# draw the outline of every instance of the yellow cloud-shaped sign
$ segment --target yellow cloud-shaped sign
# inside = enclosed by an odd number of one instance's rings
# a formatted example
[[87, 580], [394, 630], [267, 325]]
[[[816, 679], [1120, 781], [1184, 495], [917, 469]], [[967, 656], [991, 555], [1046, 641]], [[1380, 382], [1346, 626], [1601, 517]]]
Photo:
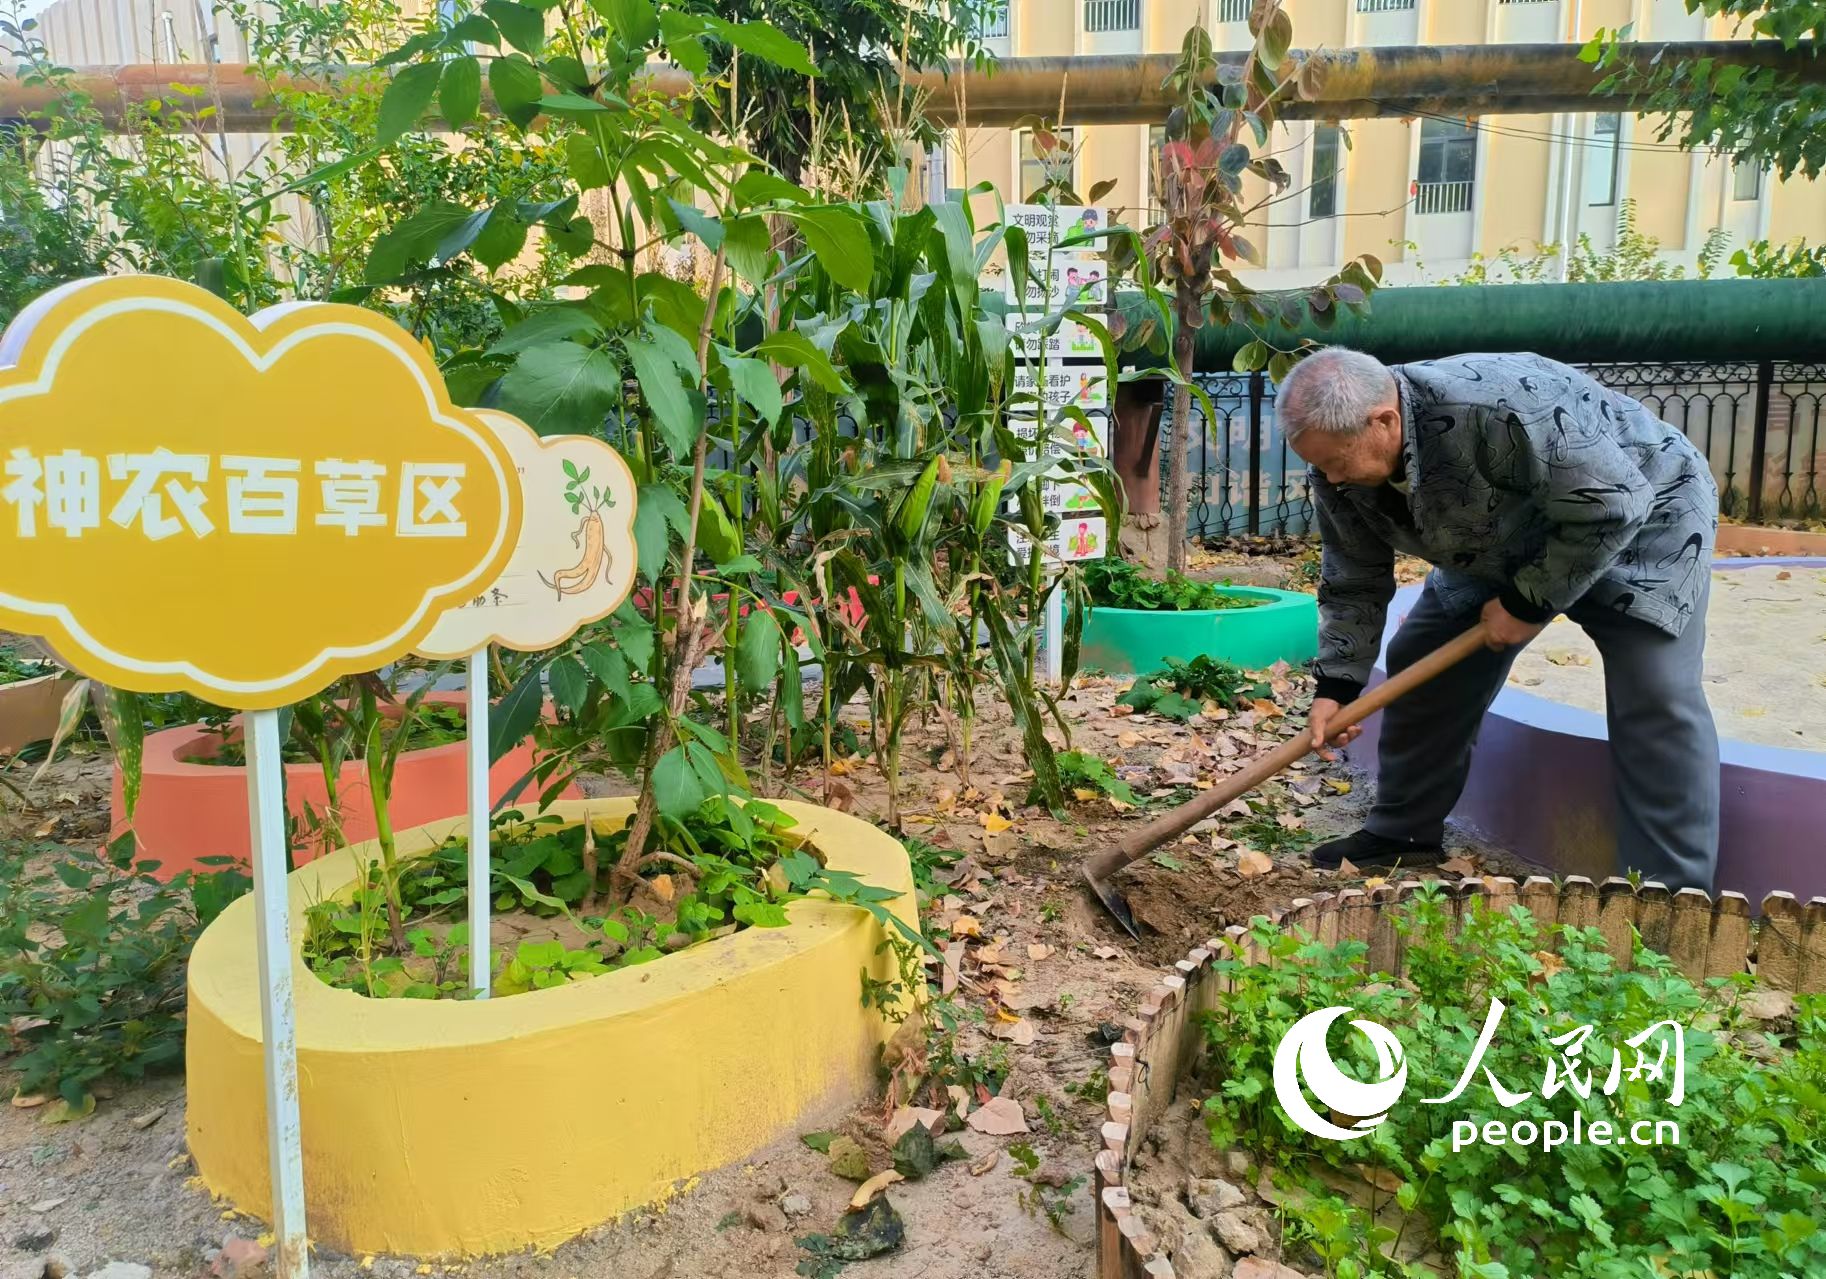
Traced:
[[472, 653], [490, 642], [526, 652], [557, 647], [581, 627], [609, 615], [628, 597], [635, 579], [636, 549], [633, 530], [638, 488], [622, 456], [601, 439], [576, 435], [540, 436], [516, 417], [493, 410], [476, 410], [513, 457], [521, 486], [523, 522], [519, 541], [503, 576], [459, 608], [446, 613], [416, 651], [426, 656], [450, 658]]
[[154, 276], [85, 280], [53, 291], [26, 309], [0, 338], [0, 627], [40, 635], [85, 673], [121, 687], [150, 692], [184, 690], [236, 708], [267, 709], [307, 696], [343, 675], [373, 669], [413, 650], [441, 616], [499, 576], [519, 535], [520, 499], [512, 458], [479, 417], [450, 403], [435, 365], [411, 336], [380, 316], [354, 307], [311, 303], [276, 306], [248, 319], [200, 288]]

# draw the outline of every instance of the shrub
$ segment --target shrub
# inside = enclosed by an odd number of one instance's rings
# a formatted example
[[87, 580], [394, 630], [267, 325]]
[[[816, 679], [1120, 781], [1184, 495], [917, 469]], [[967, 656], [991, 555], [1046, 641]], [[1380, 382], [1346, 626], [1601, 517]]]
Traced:
[[111, 845], [103, 858], [86, 857], [54, 845], [0, 842], [0, 1023], [10, 1027], [10, 1040], [0, 1040], [0, 1058], [20, 1073], [18, 1089], [23, 1095], [55, 1090], [73, 1111], [88, 1109], [93, 1084], [107, 1077], [132, 1079], [180, 1067], [183, 1055], [185, 962], [197, 937], [222, 909], [250, 886], [247, 877], [233, 869], [181, 875], [167, 885], [151, 876], [152, 863], [131, 864], [132, 842], [129, 835]]

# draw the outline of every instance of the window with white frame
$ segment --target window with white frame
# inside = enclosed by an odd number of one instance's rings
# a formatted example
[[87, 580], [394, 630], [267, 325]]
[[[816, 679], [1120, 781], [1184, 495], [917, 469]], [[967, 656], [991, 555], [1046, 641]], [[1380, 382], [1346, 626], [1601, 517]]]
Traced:
[[1342, 134], [1339, 125], [1321, 125], [1314, 127], [1311, 145], [1311, 165], [1309, 179], [1309, 218], [1329, 218], [1335, 215], [1337, 203], [1337, 188]]
[[1140, 31], [1140, 0], [1084, 0], [1084, 31], [1088, 34]]
[[1416, 0], [1356, 0], [1356, 10], [1361, 13], [1378, 13], [1414, 10]]
[[1595, 207], [1613, 205], [1617, 202], [1620, 158], [1619, 138], [1621, 127], [1621, 113], [1599, 113], [1593, 117], [1589, 136], [1583, 148], [1584, 171], [1583, 180], [1588, 205]]
[[1415, 212], [1419, 214], [1468, 212], [1472, 207], [1476, 173], [1476, 128], [1466, 121], [1441, 118], [1427, 118], [1422, 121], [1415, 198]]
[[1253, 0], [1218, 0], [1216, 19], [1219, 23], [1242, 23], [1247, 21], [1253, 4]]
[[1000, 0], [999, 4], [994, 6], [984, 15], [981, 35], [983, 39], [1006, 39], [1011, 35], [1010, 0]]
[[1165, 219], [1164, 201], [1160, 191], [1160, 169], [1162, 153], [1166, 142], [1166, 132], [1165, 125], [1150, 125], [1148, 132], [1146, 163], [1149, 206], [1148, 211], [1148, 225], [1157, 225]]
[[1761, 198], [1762, 168], [1754, 159], [1740, 157], [1733, 161], [1732, 178], [1732, 200], [1738, 202], [1752, 202]]

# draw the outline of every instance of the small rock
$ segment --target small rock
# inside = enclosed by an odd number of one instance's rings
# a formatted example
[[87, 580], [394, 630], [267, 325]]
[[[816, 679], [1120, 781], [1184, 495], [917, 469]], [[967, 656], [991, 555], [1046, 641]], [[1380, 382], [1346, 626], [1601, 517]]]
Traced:
[[39, 1201], [29, 1205], [28, 1210], [35, 1213], [47, 1213], [57, 1208], [65, 1202], [67, 1197], [57, 1197]]
[[166, 1108], [161, 1107], [140, 1115], [132, 1117], [130, 1121], [133, 1128], [143, 1131], [155, 1124], [167, 1113]]
[[1204, 1230], [1188, 1229], [1172, 1258], [1175, 1276], [1179, 1279], [1231, 1279], [1233, 1265], [1231, 1257]]
[[765, 1232], [783, 1232], [789, 1228], [786, 1215], [779, 1206], [771, 1202], [760, 1201], [749, 1204], [744, 1211], [744, 1218], [752, 1228]]
[[46, 1259], [42, 1273], [43, 1279], [66, 1279], [75, 1273], [75, 1268], [68, 1258], [62, 1254], [53, 1252]]
[[137, 1263], [114, 1261], [90, 1273], [87, 1279], [152, 1279], [152, 1270], [147, 1266]]
[[1210, 1220], [1227, 1210], [1243, 1206], [1246, 1200], [1242, 1191], [1228, 1181], [1217, 1179], [1189, 1179], [1186, 1186], [1185, 1195], [1187, 1205], [1195, 1217]]
[[985, 1241], [975, 1246], [974, 1255], [979, 1262], [988, 1262], [993, 1255], [994, 1247], [992, 1242]]
[[788, 1217], [802, 1217], [809, 1216], [812, 1211], [812, 1205], [809, 1197], [802, 1193], [795, 1192], [785, 1195], [780, 1201], [780, 1207]]
[[1247, 1155], [1239, 1151], [1232, 1150], [1224, 1152], [1224, 1162], [1226, 1171], [1232, 1179], [1241, 1181], [1246, 1179], [1249, 1171], [1250, 1163]]
[[1301, 1272], [1267, 1259], [1252, 1256], [1244, 1258], [1236, 1262], [1232, 1279], [1307, 1279]]
[[29, 1230], [16, 1237], [14, 1241], [17, 1248], [28, 1253], [42, 1252], [49, 1248], [56, 1238], [56, 1230], [46, 1227]]
[[211, 1274], [220, 1279], [242, 1279], [253, 1274], [266, 1264], [269, 1257], [269, 1250], [256, 1241], [238, 1236], [231, 1236], [225, 1240], [221, 1249], [211, 1266]]
[[1220, 1213], [1212, 1219], [1211, 1226], [1218, 1240], [1233, 1254], [1244, 1255], [1261, 1253], [1268, 1248], [1268, 1241], [1263, 1232], [1235, 1208]]

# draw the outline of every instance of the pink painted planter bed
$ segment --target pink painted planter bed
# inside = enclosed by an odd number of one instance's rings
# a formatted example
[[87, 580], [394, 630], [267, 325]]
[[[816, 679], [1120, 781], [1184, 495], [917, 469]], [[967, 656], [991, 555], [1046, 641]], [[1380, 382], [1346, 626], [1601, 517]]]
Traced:
[[[159, 863], [157, 875], [165, 879], [187, 870], [207, 869], [202, 858], [227, 856], [246, 866], [251, 851], [245, 768], [188, 762], [213, 748], [217, 737], [194, 725], [152, 733], [145, 738], [141, 792], [132, 824], [141, 858]], [[466, 793], [465, 744], [460, 741], [400, 755], [390, 810], [394, 828], [401, 830], [463, 813]], [[376, 830], [364, 760], [346, 761], [338, 775], [344, 840], [350, 844], [375, 838]], [[306, 804], [319, 813], [328, 805], [321, 767], [313, 764], [286, 764], [286, 803], [293, 818], [302, 823]], [[496, 802], [535, 765], [535, 753], [525, 742], [491, 766], [490, 802]], [[113, 836], [126, 831], [123, 779], [117, 765], [112, 782]], [[318, 851], [315, 841], [301, 833], [294, 856], [299, 863], [313, 859]], [[430, 694], [430, 701], [462, 703], [462, 692]], [[567, 787], [562, 798], [581, 798], [575, 787]]]

